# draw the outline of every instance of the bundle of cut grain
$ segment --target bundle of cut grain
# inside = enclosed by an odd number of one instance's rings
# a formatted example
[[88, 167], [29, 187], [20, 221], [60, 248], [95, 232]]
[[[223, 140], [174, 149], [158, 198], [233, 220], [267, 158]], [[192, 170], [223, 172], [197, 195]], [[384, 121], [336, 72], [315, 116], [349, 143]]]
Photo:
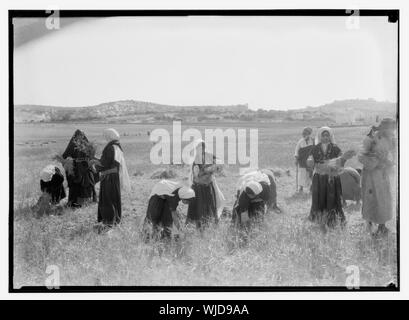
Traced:
[[155, 171], [154, 172], [151, 176], [151, 179], [171, 179], [177, 177], [177, 174], [174, 170], [170, 169], [166, 169], [162, 168]]

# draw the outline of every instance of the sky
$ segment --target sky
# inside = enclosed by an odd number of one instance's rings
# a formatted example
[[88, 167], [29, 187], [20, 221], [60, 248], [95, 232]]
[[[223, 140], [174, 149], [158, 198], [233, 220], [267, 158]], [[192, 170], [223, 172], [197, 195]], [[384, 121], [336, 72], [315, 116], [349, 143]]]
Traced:
[[[228, 105], [246, 103], [253, 109], [287, 109], [321, 105], [335, 100], [373, 98], [380, 101], [397, 101], [397, 23], [388, 23], [386, 17], [357, 17], [359, 21], [336, 17], [137, 17], [81, 18], [58, 29], [46, 31], [42, 36], [28, 35], [26, 41], [14, 47], [14, 104], [35, 104], [73, 107], [94, 105], [111, 101], [132, 99], [172, 105]], [[25, 24], [21, 17], [18, 23]]]

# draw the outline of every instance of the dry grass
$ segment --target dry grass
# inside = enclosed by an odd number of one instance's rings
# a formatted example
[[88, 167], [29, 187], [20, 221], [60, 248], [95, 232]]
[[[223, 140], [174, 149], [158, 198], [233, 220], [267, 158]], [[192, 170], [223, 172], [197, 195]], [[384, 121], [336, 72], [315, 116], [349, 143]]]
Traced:
[[[60, 215], [37, 218], [30, 208], [39, 197], [39, 173], [43, 166], [49, 163], [52, 155], [64, 148], [76, 127], [70, 125], [44, 125], [44, 128], [16, 126], [14, 208], [14, 286], [44, 285], [47, 265], [57, 265], [60, 269], [61, 285], [152, 285], [285, 286], [345, 286], [347, 266], [354, 265], [359, 266], [361, 286], [383, 286], [396, 279], [397, 266], [396, 235], [393, 220], [390, 225], [392, 232], [388, 237], [376, 240], [368, 235], [358, 208], [351, 206], [346, 209], [348, 224], [345, 229], [336, 229], [324, 234], [317, 227], [306, 220], [309, 211], [310, 197], [294, 195], [295, 181], [292, 165], [293, 148], [302, 125], [259, 129], [259, 161], [262, 167], [277, 167], [291, 170], [291, 176], [280, 177], [278, 181], [278, 200], [284, 214], [271, 213], [267, 216], [264, 224], [253, 231], [247, 244], [239, 246], [230, 227], [229, 221], [223, 221], [201, 233], [189, 228], [182, 231], [181, 241], [168, 244], [146, 244], [141, 240], [140, 231], [150, 190], [156, 181], [149, 178], [157, 168], [149, 163], [149, 151], [151, 144], [145, 134], [149, 126], [115, 126], [122, 133], [129, 133], [123, 139], [123, 145], [129, 167], [133, 192], [123, 198], [123, 223], [109, 234], [99, 235], [92, 229], [96, 222], [97, 204], [75, 210], [65, 209]], [[238, 174], [238, 168], [233, 166], [226, 169], [225, 176], [218, 179], [220, 185], [227, 198], [229, 209], [233, 203], [234, 187]], [[336, 130], [338, 142], [343, 149], [359, 145], [364, 128], [345, 129]], [[90, 138], [102, 141], [101, 134], [103, 125], [81, 125]], [[55, 140], [54, 144], [31, 146], [18, 144], [29, 140], [37, 142]], [[187, 174], [187, 168], [174, 166], [174, 170], [182, 177]], [[186, 213], [186, 207], [182, 206], [181, 211]]]

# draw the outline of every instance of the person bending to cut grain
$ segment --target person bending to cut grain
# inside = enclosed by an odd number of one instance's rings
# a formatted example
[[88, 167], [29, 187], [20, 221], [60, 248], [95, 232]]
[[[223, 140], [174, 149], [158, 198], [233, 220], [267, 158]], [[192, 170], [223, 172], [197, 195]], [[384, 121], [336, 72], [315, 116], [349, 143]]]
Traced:
[[143, 236], [146, 241], [152, 238], [155, 239], [169, 239], [171, 236], [173, 226], [179, 229], [180, 225], [179, 218], [177, 214], [177, 208], [180, 201], [187, 204], [195, 197], [195, 192], [189, 187], [184, 186], [180, 183], [168, 180], [160, 180], [153, 188], [149, 198], [149, 201], [143, 229]]

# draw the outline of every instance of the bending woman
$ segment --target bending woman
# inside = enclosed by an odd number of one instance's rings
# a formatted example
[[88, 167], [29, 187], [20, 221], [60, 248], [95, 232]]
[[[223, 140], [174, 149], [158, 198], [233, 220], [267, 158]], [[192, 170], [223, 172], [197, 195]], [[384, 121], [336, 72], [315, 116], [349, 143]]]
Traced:
[[255, 171], [246, 174], [239, 179], [236, 195], [236, 200], [233, 206], [232, 215], [232, 221], [235, 226], [239, 228], [246, 228], [250, 227], [252, 223], [262, 220], [267, 210], [268, 205], [272, 202], [272, 194], [270, 186], [270, 178], [264, 173], [260, 171]]
[[144, 223], [143, 234], [145, 241], [151, 238], [158, 239], [171, 239], [173, 225], [174, 226], [179, 229], [179, 219], [177, 213], [177, 208], [180, 201], [187, 205], [195, 196], [194, 191], [189, 187], [184, 186], [179, 183], [168, 180], [160, 180], [153, 188], [150, 196], [146, 215]]

